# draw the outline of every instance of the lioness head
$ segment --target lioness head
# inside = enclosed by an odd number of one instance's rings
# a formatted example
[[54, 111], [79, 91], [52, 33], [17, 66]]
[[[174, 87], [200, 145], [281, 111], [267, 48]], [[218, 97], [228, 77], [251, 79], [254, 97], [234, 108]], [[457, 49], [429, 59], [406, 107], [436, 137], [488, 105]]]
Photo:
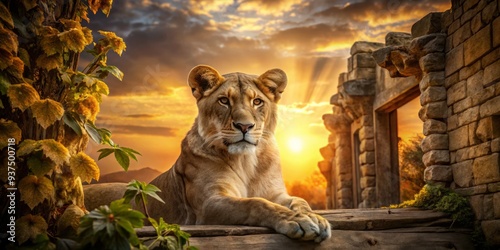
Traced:
[[233, 73], [221, 75], [212, 67], [201, 65], [192, 69], [188, 78], [188, 83], [197, 102], [199, 113], [197, 118], [198, 132], [205, 141], [206, 146], [210, 146], [225, 150], [231, 154], [242, 154], [254, 152], [259, 143], [273, 135], [277, 118], [277, 103], [287, 83], [286, 74], [280, 69], [272, 69], [259, 76], [240, 73]]

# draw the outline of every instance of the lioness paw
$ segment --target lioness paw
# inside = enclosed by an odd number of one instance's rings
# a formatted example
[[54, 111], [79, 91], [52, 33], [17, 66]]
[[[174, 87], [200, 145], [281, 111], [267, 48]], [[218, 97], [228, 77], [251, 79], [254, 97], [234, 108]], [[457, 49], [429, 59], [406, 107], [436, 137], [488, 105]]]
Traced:
[[320, 242], [326, 239], [331, 237], [331, 228], [330, 223], [326, 219], [319, 215], [312, 213], [308, 213], [307, 215], [312, 221], [316, 222], [317, 225], [319, 229], [319, 233], [318, 233], [317, 237], [314, 238], [315, 242]]
[[[304, 214], [299, 214], [289, 220], [284, 220], [279, 223], [276, 229], [278, 232], [286, 235], [291, 238], [295, 239], [308, 240], [314, 240], [317, 242], [319, 242], [326, 238], [330, 236], [330, 227], [328, 223], [324, 218], [317, 216], [308, 215]], [[325, 229], [326, 226], [328, 229], [328, 233], [326, 236]], [[320, 221], [320, 219], [326, 221], [327, 225], [325, 225], [323, 221]]]

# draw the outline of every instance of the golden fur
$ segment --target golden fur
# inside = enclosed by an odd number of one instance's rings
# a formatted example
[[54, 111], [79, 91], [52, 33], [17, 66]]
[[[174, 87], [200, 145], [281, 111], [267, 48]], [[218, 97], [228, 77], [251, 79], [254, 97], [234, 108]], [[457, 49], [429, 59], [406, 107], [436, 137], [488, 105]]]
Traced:
[[226, 74], [222, 76], [213, 68], [201, 65], [192, 69], [188, 78], [188, 82], [197, 101], [199, 113], [192, 128], [183, 140], [181, 154], [172, 168], [155, 179], [151, 183], [163, 190], [159, 195], [167, 203], [163, 204], [151, 198], [147, 208], [153, 218], [163, 217], [168, 223], [189, 224], [224, 224], [262, 226], [269, 227], [292, 238], [321, 241], [331, 236], [330, 225], [326, 219], [313, 213], [306, 201], [301, 198], [288, 196], [282, 177], [278, 150], [274, 136], [277, 119], [277, 103], [287, 83], [286, 73], [279, 69], [270, 70], [259, 76], [237, 73]]

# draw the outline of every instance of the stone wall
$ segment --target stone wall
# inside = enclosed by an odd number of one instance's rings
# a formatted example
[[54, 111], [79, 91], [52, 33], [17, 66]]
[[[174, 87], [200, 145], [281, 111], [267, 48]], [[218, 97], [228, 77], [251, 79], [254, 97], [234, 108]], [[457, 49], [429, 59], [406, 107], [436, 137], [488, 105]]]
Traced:
[[[348, 71], [339, 76], [338, 94], [332, 96], [333, 113], [324, 115], [325, 126], [332, 133], [329, 138], [328, 155], [319, 165], [329, 184], [329, 208], [375, 207], [399, 201], [394, 188], [399, 186], [398, 159], [391, 156], [394, 150], [394, 128], [390, 127], [393, 111], [414, 97], [420, 97], [421, 108], [418, 114], [423, 123], [424, 138], [420, 146], [424, 152], [423, 161], [426, 167], [424, 175], [426, 182], [447, 186], [466, 196], [470, 199], [476, 218], [480, 223], [488, 241], [500, 245], [500, 6], [499, 0], [453, 0], [451, 9], [443, 13], [430, 13], [412, 26], [411, 34], [388, 33], [385, 45], [359, 41], [353, 45], [348, 63]], [[371, 51], [374, 61], [367, 56]]]

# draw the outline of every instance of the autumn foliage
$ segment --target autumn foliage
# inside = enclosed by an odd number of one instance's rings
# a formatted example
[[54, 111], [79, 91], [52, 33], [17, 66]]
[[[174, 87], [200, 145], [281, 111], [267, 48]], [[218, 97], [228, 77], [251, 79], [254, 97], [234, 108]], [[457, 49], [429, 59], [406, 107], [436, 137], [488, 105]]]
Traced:
[[400, 200], [403, 201], [410, 200], [424, 187], [425, 183], [424, 178], [424, 174], [425, 166], [422, 160], [423, 152], [420, 147], [420, 144], [423, 138], [421, 135], [411, 138], [407, 141], [400, 141], [398, 147], [399, 145], [400, 187]]
[[326, 180], [319, 170], [315, 170], [311, 175], [302, 180], [298, 180], [291, 182], [285, 182], [288, 191], [290, 195], [300, 197], [304, 199], [308, 202], [312, 209], [326, 209], [326, 188], [327, 184]]

